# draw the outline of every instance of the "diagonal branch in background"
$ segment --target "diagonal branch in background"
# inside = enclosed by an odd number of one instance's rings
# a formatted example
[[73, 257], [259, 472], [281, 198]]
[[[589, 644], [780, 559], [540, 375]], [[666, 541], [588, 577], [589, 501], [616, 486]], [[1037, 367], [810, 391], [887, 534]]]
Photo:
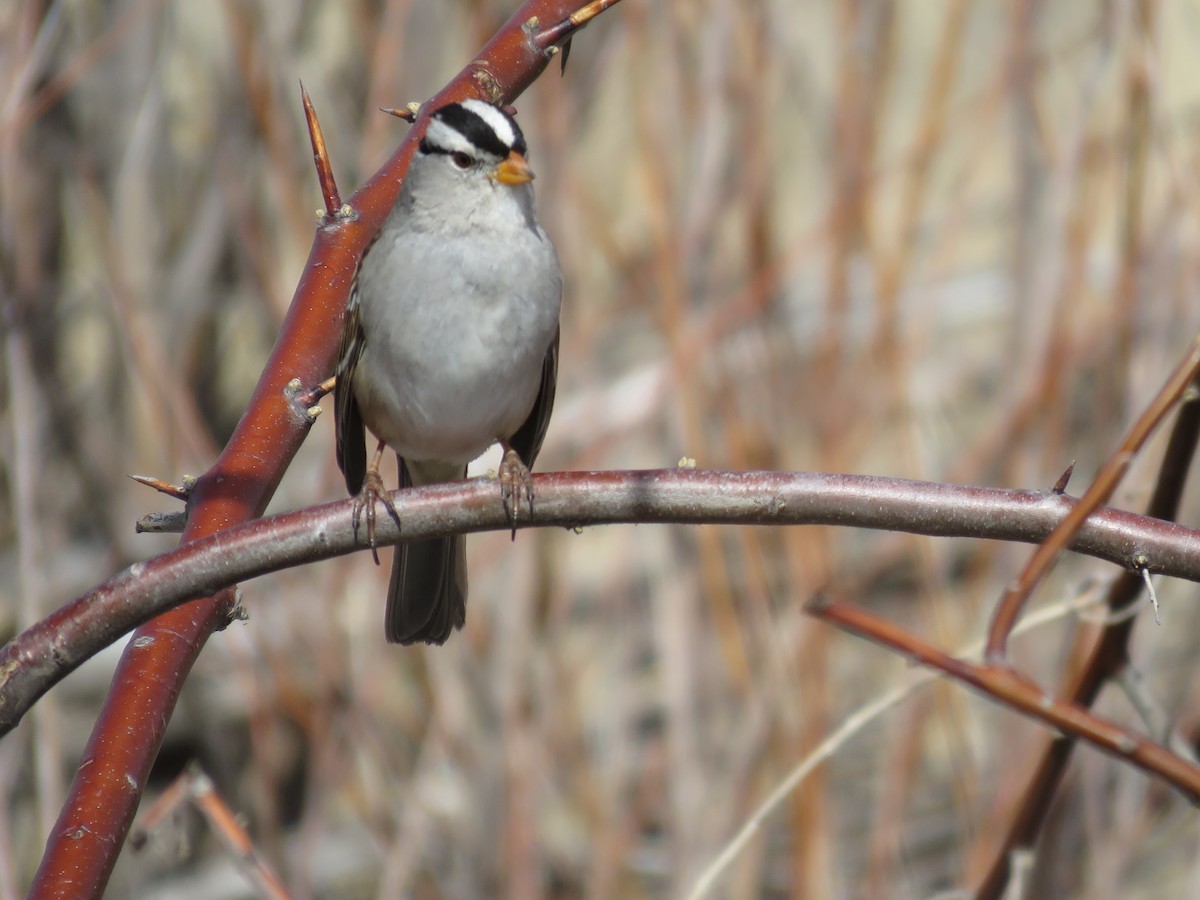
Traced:
[[[309, 259], [274, 347], [247, 408], [217, 462], [197, 482], [189, 498], [189, 523], [182, 540], [192, 541], [261, 515], [313, 420], [286, 392], [291, 379], [312, 386], [330, 373], [338, 344], [346, 297], [357, 257], [389, 211], [423, 128], [420, 118], [396, 152], [351, 200], [354, 215], [325, 219], [317, 229]], [[226, 624], [235, 605], [234, 591], [190, 602], [141, 628], [123, 655], [30, 891], [34, 896], [98, 897], [103, 891], [126, 836], [181, 687], [209, 635]], [[464, 69], [433, 99], [432, 106], [473, 96], [510, 103], [544, 70], [551, 56], [537, 43], [536, 21], [559, 23], [588, 4], [566, 0], [528, 0]]]
[[867, 639], [921, 664], [935, 668], [976, 691], [1031, 718], [1160, 778], [1183, 793], [1193, 803], [1200, 802], [1200, 767], [1181, 757], [1159, 744], [1104, 718], [1095, 715], [1082, 706], [1050, 696], [1036, 684], [1006, 664], [980, 664], [956, 658], [900, 627], [854, 605], [824, 597], [817, 597], [805, 607], [809, 613], [848, 632]]
[[216, 790], [212, 780], [199, 764], [193, 761], [161, 795], [146, 815], [138, 830], [131, 835], [130, 845], [139, 850], [149, 842], [151, 833], [171, 817], [177, 815], [182, 804], [191, 803], [202, 816], [225, 849], [232, 863], [243, 872], [257, 890], [259, 895], [267, 900], [288, 900], [289, 895], [281, 879], [254, 844], [239, 817]]
[[[856, 475], [771, 472], [733, 472], [675, 469], [625, 472], [581, 472], [534, 475], [539, 503], [521, 527], [555, 526], [571, 528], [620, 522], [755, 525], [837, 525], [934, 535], [1038, 542], [1070, 514], [1075, 501], [1059, 493], [990, 489]], [[184, 601], [269, 572], [367, 548], [364, 535], [356, 535], [352, 521], [353, 498], [243, 523], [137, 564], [48, 616], [0, 649], [0, 735], [12, 728], [37, 698], [74, 667], [139, 624]], [[475, 480], [397, 491], [391, 496], [402, 520], [402, 533], [390, 517], [380, 521], [376, 536], [380, 544], [419, 540], [455, 532], [506, 530], [511, 526], [490, 479]], [[1075, 536], [1070, 549], [1129, 567], [1141, 556], [1153, 556], [1156, 571], [1200, 582], [1200, 532], [1117, 510], [1099, 509]]]
[[[1064, 734], [1053, 738], [1044, 749], [1023, 792], [1004, 840], [998, 848], [976, 896], [980, 900], [1000, 900], [1008, 885], [1014, 851], [1033, 848], [1044, 824], [1076, 745], [1076, 739]], [[1184, 488], [1200, 437], [1200, 380], [1193, 380], [1173, 427], [1146, 514], [1159, 520], [1172, 521], [1176, 518]], [[1096, 641], [1083, 665], [1075, 672], [1059, 694], [1080, 707], [1092, 707], [1104, 685], [1126, 665], [1135, 618], [1128, 615], [1109, 625]], [[1140, 593], [1143, 583], [1140, 573], [1128, 571], [1116, 579], [1109, 588], [1105, 602], [1111, 613], [1128, 607]]]
[[1007, 639], [1030, 596], [1072, 537], [1091, 513], [1110, 497], [1144, 443], [1175, 405], [1200, 371], [1200, 339], [1193, 339], [1188, 352], [1132, 427], [1119, 447], [1106, 462], [1071, 513], [1035, 551], [1014, 583], [1003, 595], [998, 605], [989, 630], [985, 659], [992, 664], [1006, 664]]

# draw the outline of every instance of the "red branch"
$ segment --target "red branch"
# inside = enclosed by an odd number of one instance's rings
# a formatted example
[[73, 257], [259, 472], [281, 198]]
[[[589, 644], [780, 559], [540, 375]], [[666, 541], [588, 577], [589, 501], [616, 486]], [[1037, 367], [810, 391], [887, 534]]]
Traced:
[[870, 640], [919, 663], [935, 668], [992, 699], [1069, 736], [1086, 741], [1098, 749], [1158, 777], [1179, 790], [1193, 803], [1200, 801], [1200, 767], [1178, 756], [1159, 744], [1091, 712], [1083, 706], [1055, 698], [1007, 665], [978, 664], [956, 658], [903, 629], [851, 604], [818, 597], [806, 607], [810, 613], [847, 631]]
[[[350, 201], [357, 215], [322, 224], [317, 230], [307, 264], [274, 347], [245, 413], [213, 467], [199, 478], [191, 494], [186, 542], [261, 515], [312, 422], [289, 398], [287, 387], [292, 378], [310, 386], [330, 375], [339, 340], [346, 297], [358, 255], [391, 208], [423, 127], [420, 119], [391, 158]], [[103, 891], [122, 846], [182, 684], [209, 635], [227, 623], [235, 601], [233, 590], [186, 604], [140, 628], [123, 655], [31, 889], [31, 896], [98, 897]], [[432, 101], [430, 107], [472, 96], [510, 103], [544, 70], [549, 58], [527, 26], [528, 21], [559, 22], [584, 5], [577, 0], [528, 0], [473, 59]]]

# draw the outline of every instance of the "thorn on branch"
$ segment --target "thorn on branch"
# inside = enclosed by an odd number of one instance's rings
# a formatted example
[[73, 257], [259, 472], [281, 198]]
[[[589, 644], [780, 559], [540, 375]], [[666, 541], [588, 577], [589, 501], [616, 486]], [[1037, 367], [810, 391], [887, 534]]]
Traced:
[[138, 483], [152, 488], [157, 491], [186, 503], [195, 484], [195, 478], [185, 476], [183, 485], [175, 485], [152, 476], [133, 474], [127, 476]]
[[392, 116], [402, 119], [411, 124], [415, 122], [421, 108], [421, 104], [416, 102], [409, 102], [404, 107], [398, 108], [380, 108], [380, 111]]
[[572, 37], [598, 15], [616, 4], [620, 0], [594, 0], [562, 20], [544, 29], [540, 29], [540, 23], [535, 16], [525, 23], [525, 29], [531, 36], [534, 43], [543, 53], [550, 54], [561, 48], [562, 52], [561, 68], [564, 73], [569, 53], [569, 44]]
[[1152, 606], [1154, 618], [1156, 625], [1162, 626], [1159, 614], [1159, 605], [1156, 593], [1148, 566], [1148, 561], [1144, 556], [1140, 556], [1136, 561], [1139, 566], [1138, 571], [1144, 582], [1150, 602]]
[[560, 62], [560, 77], [565, 76], [565, 72], [572, 45], [572, 37], [568, 37], [566, 41], [562, 44]]
[[301, 82], [302, 101], [313, 151], [314, 160], [325, 206], [326, 219], [335, 219], [343, 206], [328, 156], [325, 142], [315, 109], [308, 93]]
[[1066, 469], [1060, 476], [1055, 483], [1052, 489], [1053, 493], [1059, 495], [1064, 494], [1075, 467], [1076, 461], [1073, 460]]

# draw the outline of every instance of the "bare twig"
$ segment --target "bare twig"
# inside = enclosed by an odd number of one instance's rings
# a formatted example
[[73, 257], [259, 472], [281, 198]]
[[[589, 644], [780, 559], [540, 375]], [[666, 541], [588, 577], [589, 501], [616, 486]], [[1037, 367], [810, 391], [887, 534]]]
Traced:
[[157, 512], [148, 513], [137, 520], [135, 527], [136, 533], [167, 533], [180, 534], [184, 531], [187, 521], [187, 515], [184, 511], [165, 512]]
[[977, 664], [954, 657], [909, 632], [858, 607], [826, 597], [818, 597], [806, 607], [814, 616], [881, 645], [921, 664], [933, 667], [992, 699], [1065, 734], [1083, 740], [1098, 749], [1158, 777], [1178, 790], [1193, 803], [1200, 802], [1200, 766], [1180, 757], [1161, 745], [1097, 715], [1076, 704], [1050, 696], [1037, 685], [1005, 664]]
[[210, 777], [193, 761], [168, 788], [148, 812], [140, 826], [131, 835], [131, 843], [136, 849], [144, 846], [148, 839], [148, 834], [170, 816], [185, 802], [190, 802], [198, 809], [239, 868], [244, 871], [261, 896], [273, 900], [286, 900], [290, 896], [281, 879], [257, 849], [236, 815], [217, 792]]

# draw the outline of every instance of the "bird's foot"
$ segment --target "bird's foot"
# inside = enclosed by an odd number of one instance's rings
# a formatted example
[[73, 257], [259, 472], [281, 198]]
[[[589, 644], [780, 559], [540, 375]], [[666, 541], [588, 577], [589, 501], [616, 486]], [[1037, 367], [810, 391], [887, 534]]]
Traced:
[[356, 538], [364, 510], [368, 540], [376, 566], [380, 564], [375, 537], [376, 512], [375, 507], [376, 501], [381, 502], [399, 527], [400, 519], [378, 469], [372, 467], [367, 470], [362, 487], [354, 499], [352, 523]]
[[498, 473], [501, 489], [501, 496], [505, 511], [512, 528], [512, 535], [514, 540], [520, 508], [524, 505], [531, 516], [533, 509], [534, 490], [531, 472], [514, 449], [506, 448]]

